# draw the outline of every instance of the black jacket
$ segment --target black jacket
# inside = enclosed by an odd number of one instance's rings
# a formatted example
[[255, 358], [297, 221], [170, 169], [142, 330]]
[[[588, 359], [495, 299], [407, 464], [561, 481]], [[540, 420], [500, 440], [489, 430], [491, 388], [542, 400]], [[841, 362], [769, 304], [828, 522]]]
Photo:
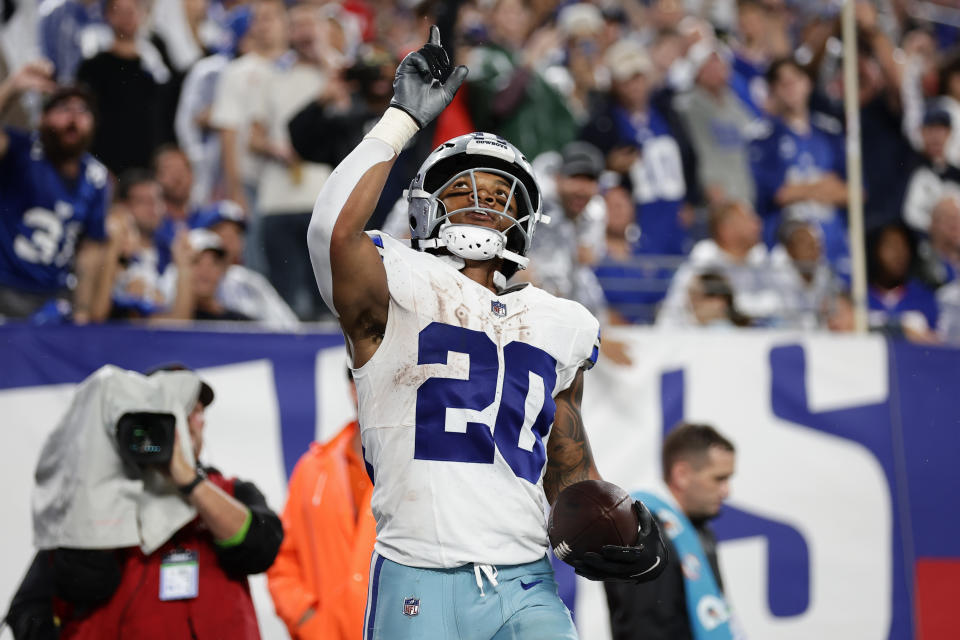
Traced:
[[[671, 560], [663, 574], [653, 581], [637, 585], [626, 583], [604, 583], [610, 612], [612, 640], [693, 640], [693, 632], [688, 617], [681, 557], [670, 539], [664, 535], [664, 540], [668, 546]], [[717, 561], [716, 548], [716, 537], [706, 521], [692, 522], [696, 530], [709, 564], [722, 592], [723, 586]], [[658, 519], [661, 530], [665, 529]]]

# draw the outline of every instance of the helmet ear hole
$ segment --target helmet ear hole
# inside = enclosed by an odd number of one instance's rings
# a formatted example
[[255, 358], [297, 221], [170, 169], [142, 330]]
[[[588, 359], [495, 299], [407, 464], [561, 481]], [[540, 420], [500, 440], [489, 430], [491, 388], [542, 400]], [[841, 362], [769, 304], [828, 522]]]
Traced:
[[408, 219], [409, 226], [411, 230], [415, 230], [416, 229], [417, 223], [416, 217], [411, 215]]

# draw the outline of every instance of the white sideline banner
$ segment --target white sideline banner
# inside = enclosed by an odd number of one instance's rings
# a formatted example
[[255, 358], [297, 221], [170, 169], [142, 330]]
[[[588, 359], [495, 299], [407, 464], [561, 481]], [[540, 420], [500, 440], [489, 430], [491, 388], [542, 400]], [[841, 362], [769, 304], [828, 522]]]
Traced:
[[[862, 411], [874, 411], [890, 402], [887, 342], [881, 338], [752, 331], [670, 333], [633, 328], [607, 331], [603, 339], [624, 341], [633, 363], [625, 368], [603, 360], [586, 375], [583, 415], [598, 466], [603, 477], [631, 491], [661, 486], [659, 452], [667, 421], [676, 418], [712, 424], [737, 445], [737, 467], [729, 503], [739, 534], [721, 541], [719, 554], [726, 591], [746, 637], [765, 640], [843, 639], [882, 640], [890, 637], [894, 587], [894, 502], [884, 465], [866, 445], [836, 433]], [[237, 360], [198, 369], [218, 395], [207, 415], [205, 461], [230, 474], [254, 481], [277, 512], [283, 509], [290, 460], [285, 459], [286, 426], [274, 379], [285, 360], [280, 356]], [[6, 516], [4, 543], [0, 548], [0, 604], [5, 610], [32, 557], [30, 495], [37, 458], [44, 440], [68, 406], [74, 383], [0, 388], [0, 487], [0, 509]], [[306, 439], [331, 437], [353, 413], [347, 396], [342, 345], [313, 350], [311, 387], [316, 393], [298, 398], [315, 418]], [[609, 640], [609, 625], [602, 585], [577, 581], [575, 615], [582, 640]], [[264, 638], [282, 640], [287, 634], [274, 613], [262, 576], [254, 580], [255, 602]], [[805, 553], [804, 590], [787, 583], [792, 575], [771, 574], [770, 567], [793, 566], [781, 554]], [[889, 438], [888, 427], [877, 424], [877, 438]], [[242, 333], [235, 340], [253, 340], [257, 337]]]

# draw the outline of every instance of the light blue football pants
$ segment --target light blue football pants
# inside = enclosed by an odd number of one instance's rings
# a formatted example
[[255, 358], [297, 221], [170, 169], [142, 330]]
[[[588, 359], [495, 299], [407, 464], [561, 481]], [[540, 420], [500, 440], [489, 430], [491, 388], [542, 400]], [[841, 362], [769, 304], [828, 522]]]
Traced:
[[409, 567], [393, 562], [373, 552], [364, 627], [364, 640], [577, 640], [577, 635], [570, 613], [559, 597], [552, 568], [547, 558], [526, 564], [497, 567], [470, 564], [451, 569], [429, 569]]

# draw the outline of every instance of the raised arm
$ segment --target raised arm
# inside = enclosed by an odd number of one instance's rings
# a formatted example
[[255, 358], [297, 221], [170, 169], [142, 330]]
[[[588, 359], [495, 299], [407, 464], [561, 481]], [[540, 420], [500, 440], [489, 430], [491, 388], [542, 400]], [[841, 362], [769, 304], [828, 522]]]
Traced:
[[338, 317], [352, 351], [355, 365], [360, 367], [376, 351], [386, 324], [388, 297], [386, 273], [376, 248], [363, 230], [375, 208], [390, 170], [398, 154], [417, 131], [435, 118], [448, 105], [468, 72], [463, 65], [453, 70], [447, 54], [440, 44], [439, 31], [433, 26], [429, 42], [400, 62], [394, 82], [394, 95], [390, 106], [380, 121], [331, 174], [317, 198], [308, 232], [308, 244], [316, 278], [323, 298]]
[[[0, 82], [0, 114], [10, 101], [24, 91], [31, 90], [37, 90], [47, 94], [57, 87], [52, 78], [53, 67], [47, 60], [38, 60], [26, 64], [19, 70]], [[0, 128], [0, 160], [5, 156], [9, 145], [9, 138], [2, 128]]]

